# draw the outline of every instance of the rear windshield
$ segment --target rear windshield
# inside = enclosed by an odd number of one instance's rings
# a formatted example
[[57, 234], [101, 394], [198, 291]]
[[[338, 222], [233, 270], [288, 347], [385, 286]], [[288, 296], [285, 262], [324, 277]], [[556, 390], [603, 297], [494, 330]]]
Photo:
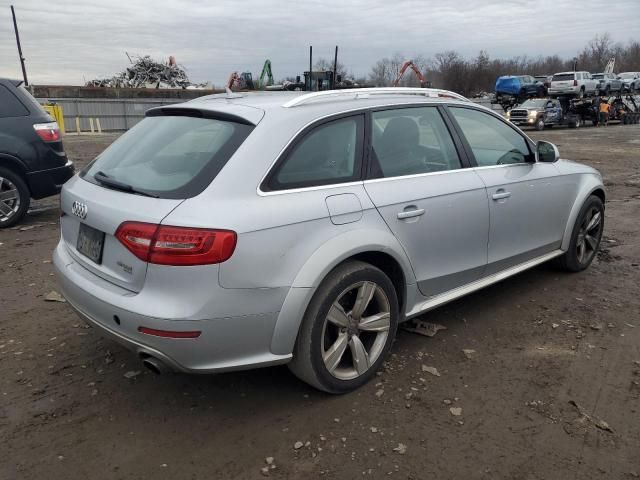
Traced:
[[552, 81], [561, 81], [574, 80], [574, 73], [567, 73], [565, 74], [557, 74], [553, 75]]
[[[80, 173], [85, 180], [108, 187], [103, 178], [131, 187], [131, 191], [166, 198], [179, 199], [192, 197], [202, 192], [212, 181], [250, 133], [254, 127], [229, 121], [186, 116], [152, 116], [144, 119], [110, 146]], [[98, 179], [94, 176], [99, 172]]]
[[548, 100], [544, 99], [530, 99], [521, 104], [520, 107], [525, 108], [542, 108], [546, 107]]

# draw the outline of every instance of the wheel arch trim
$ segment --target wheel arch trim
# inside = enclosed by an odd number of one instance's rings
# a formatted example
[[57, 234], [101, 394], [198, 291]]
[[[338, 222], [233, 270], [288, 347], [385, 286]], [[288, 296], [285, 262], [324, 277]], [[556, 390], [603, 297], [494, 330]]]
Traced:
[[592, 195], [596, 195], [602, 199], [604, 204], [606, 193], [603, 184], [595, 179], [594, 175], [592, 181], [591, 177], [588, 181], [582, 182], [579, 195], [577, 195], [568, 218], [561, 246], [561, 250], [566, 251], [569, 247], [571, 237], [576, 220], [579, 213], [586, 200]]
[[371, 253], [383, 253], [394, 259], [401, 268], [405, 279], [404, 308], [411, 307], [416, 294], [416, 279], [409, 261], [396, 237], [389, 232], [372, 229], [359, 229], [344, 233], [329, 240], [314, 252], [300, 270], [293, 283], [286, 297], [276, 322], [271, 342], [271, 353], [286, 355], [292, 352], [304, 314], [317, 288], [327, 275], [338, 265], [360, 254]]

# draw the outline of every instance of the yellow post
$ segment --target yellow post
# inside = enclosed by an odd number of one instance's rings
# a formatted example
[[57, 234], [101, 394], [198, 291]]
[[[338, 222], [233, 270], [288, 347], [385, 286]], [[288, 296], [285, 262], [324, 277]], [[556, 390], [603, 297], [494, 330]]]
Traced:
[[64, 120], [63, 109], [61, 105], [53, 104], [46, 104], [42, 106], [52, 118], [58, 123], [61, 133], [64, 134], [65, 132], [65, 125]]

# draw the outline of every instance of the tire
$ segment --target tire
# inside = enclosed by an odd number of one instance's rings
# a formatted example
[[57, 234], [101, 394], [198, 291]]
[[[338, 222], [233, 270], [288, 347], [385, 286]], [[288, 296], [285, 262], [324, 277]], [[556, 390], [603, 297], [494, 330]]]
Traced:
[[544, 130], [545, 126], [545, 123], [543, 119], [542, 118], [538, 118], [535, 123], [534, 126], [537, 131], [541, 131]]
[[585, 91], [584, 87], [582, 88], [581, 88], [578, 94], [578, 98], [581, 99], [583, 99], [585, 96]]
[[16, 224], [26, 215], [30, 202], [30, 193], [26, 184], [22, 177], [11, 170], [0, 167], [0, 229], [4, 228], [8, 228]]
[[[568, 250], [560, 257], [558, 262], [561, 268], [570, 272], [577, 272], [582, 271], [589, 267], [596, 255], [601, 241], [604, 228], [604, 206], [600, 198], [592, 194], [586, 201], [582, 207], [578, 215], [571, 234], [571, 238]], [[598, 221], [594, 220], [598, 214]]]
[[[378, 268], [360, 261], [349, 261], [335, 268], [324, 280], [314, 295], [305, 313], [289, 367], [293, 374], [303, 381], [320, 390], [335, 394], [345, 393], [356, 389], [367, 383], [376, 373], [390, 349], [395, 336], [399, 315], [397, 295], [391, 280]], [[366, 305], [364, 312], [356, 313], [358, 305]], [[359, 299], [363, 295], [369, 302], [362, 303]], [[356, 355], [367, 361], [355, 361]], [[362, 327], [369, 320], [367, 328]]]

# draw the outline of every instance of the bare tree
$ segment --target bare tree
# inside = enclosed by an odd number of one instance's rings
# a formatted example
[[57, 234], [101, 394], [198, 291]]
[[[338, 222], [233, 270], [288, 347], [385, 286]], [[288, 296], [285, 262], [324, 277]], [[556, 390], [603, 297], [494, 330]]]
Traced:
[[[491, 59], [487, 51], [481, 50], [475, 58], [465, 59], [456, 51], [446, 51], [435, 54], [431, 62], [421, 55], [409, 57], [399, 53], [378, 60], [369, 72], [369, 81], [378, 86], [391, 86], [405, 60], [411, 58], [428, 80], [431, 80], [434, 86], [453, 90], [466, 95], [472, 95], [476, 93], [493, 91], [496, 79], [504, 75], [549, 75], [554, 73], [573, 69], [573, 58], [563, 59], [557, 55], [536, 57], [520, 56], [504, 59]], [[596, 35], [576, 56], [579, 69], [594, 72], [603, 70], [610, 57], [616, 56], [616, 72], [629, 71], [640, 71], [640, 42], [636, 40], [629, 41], [626, 45], [614, 44], [609, 34]], [[401, 86], [419, 85], [414, 75], [408, 74], [402, 79]]]

